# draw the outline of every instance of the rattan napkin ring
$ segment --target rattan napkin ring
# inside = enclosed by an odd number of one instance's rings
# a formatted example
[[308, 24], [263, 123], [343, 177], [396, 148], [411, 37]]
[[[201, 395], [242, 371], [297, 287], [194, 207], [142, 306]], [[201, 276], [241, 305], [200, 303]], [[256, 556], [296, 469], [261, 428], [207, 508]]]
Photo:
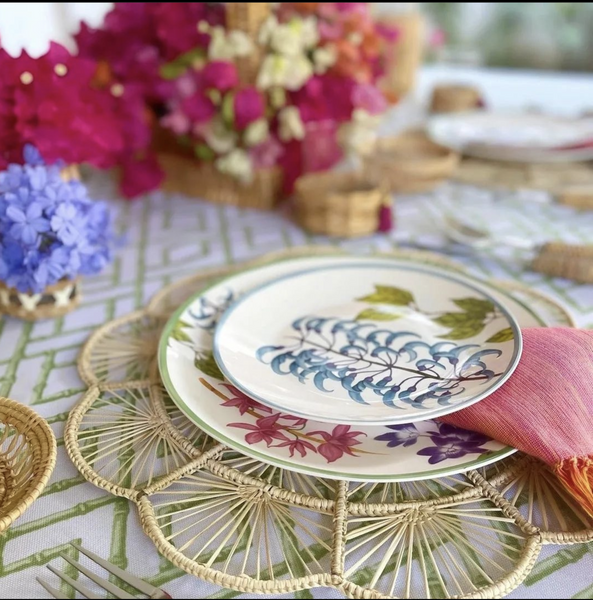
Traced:
[[434, 88], [432, 94], [430, 108], [431, 112], [436, 113], [440, 113], [461, 112], [469, 110], [474, 110], [482, 106], [483, 102], [481, 93], [477, 88], [467, 85], [462, 85], [448, 84], [446, 85], [439, 85]]
[[295, 186], [295, 218], [302, 227], [312, 233], [344, 237], [352, 237], [372, 234], [379, 230], [380, 208], [391, 204], [391, 200], [384, 186], [369, 179], [361, 172], [326, 172], [322, 173], [310, 173], [298, 179]]
[[36, 500], [45, 487], [55, 467], [57, 450], [55, 437], [48, 423], [31, 409], [7, 398], [0, 398], [0, 536]]
[[460, 161], [460, 155], [453, 150], [437, 144], [429, 139], [423, 132], [407, 132], [395, 137], [387, 137], [379, 139], [374, 152], [365, 159], [364, 164], [365, 171], [372, 180], [386, 183], [392, 192], [414, 193], [431, 190], [444, 180], [452, 176]]

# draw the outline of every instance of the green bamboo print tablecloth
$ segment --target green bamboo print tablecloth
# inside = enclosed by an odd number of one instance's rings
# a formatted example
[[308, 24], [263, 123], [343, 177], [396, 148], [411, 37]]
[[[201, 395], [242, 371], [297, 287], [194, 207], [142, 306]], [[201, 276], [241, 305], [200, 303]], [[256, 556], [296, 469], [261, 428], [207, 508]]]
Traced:
[[[42, 598], [47, 596], [34, 580], [36, 575], [50, 575], [43, 567], [49, 561], [62, 565], [56, 558], [73, 539], [134, 573], [165, 587], [175, 597], [250, 597], [211, 586], [182, 573], [163, 560], [141, 530], [136, 511], [126, 500], [115, 498], [85, 482], [66, 457], [61, 439], [65, 420], [84, 390], [76, 370], [76, 357], [82, 343], [97, 326], [140, 307], [165, 284], [205, 268], [243, 261], [271, 251], [311, 243], [328, 244], [327, 238], [309, 238], [282, 213], [259, 213], [156, 193], [134, 204], [114, 203], [119, 212], [119, 226], [127, 241], [113, 265], [102, 275], [84, 282], [84, 302], [76, 312], [58, 320], [28, 324], [9, 319], [0, 323], [0, 393], [31, 406], [50, 421], [59, 441], [58, 465], [46, 492], [0, 541], [0, 598]], [[580, 243], [593, 240], [593, 212], [578, 214], [564, 208], [540, 203], [547, 198], [539, 193], [520, 193], [508, 196], [448, 184], [430, 195], [397, 198], [397, 229], [389, 236], [380, 235], [339, 244], [353, 252], [391, 249], [398, 241], [435, 245], [444, 241], [439, 229], [443, 213], [452, 209], [472, 221], [526, 237], [557, 238]], [[593, 598], [593, 547], [584, 545], [569, 547], [545, 547], [528, 580], [511, 595], [515, 598]], [[461, 261], [476, 275], [523, 281], [567, 304], [582, 327], [593, 327], [593, 287], [552, 279], [522, 269], [519, 254], [501, 252], [496, 258], [485, 254], [461, 257]], [[99, 176], [90, 183], [95, 197], [116, 197], [110, 181]], [[325, 589], [294, 594], [299, 598], [342, 598], [338, 592]]]

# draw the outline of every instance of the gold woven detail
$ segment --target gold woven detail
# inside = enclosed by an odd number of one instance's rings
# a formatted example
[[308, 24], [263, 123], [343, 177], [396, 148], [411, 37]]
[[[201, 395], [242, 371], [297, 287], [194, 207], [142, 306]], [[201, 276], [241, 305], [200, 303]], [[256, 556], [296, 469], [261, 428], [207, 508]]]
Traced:
[[241, 57], [236, 60], [237, 64], [240, 81], [245, 84], [254, 84], [260, 67], [263, 55], [262, 49], [257, 42], [259, 33], [261, 26], [271, 13], [269, 3], [261, 2], [263, 3], [227, 3], [225, 8], [226, 14], [226, 25], [229, 30], [236, 30], [244, 32], [251, 39], [253, 46], [252, 52], [247, 57]]
[[559, 195], [558, 200], [561, 204], [572, 207], [578, 210], [589, 210], [593, 209], [593, 168], [590, 175], [592, 175], [590, 183], [587, 185], [570, 185], [563, 188]]
[[416, 193], [429, 191], [451, 176], [459, 164], [459, 155], [452, 150], [432, 142], [423, 132], [408, 132], [398, 136], [381, 138], [378, 142], [374, 152], [364, 159], [364, 171], [374, 181], [386, 183], [391, 191], [402, 193]]
[[249, 183], [243, 183], [232, 177], [217, 170], [213, 164], [208, 162], [198, 163], [194, 157], [176, 153], [163, 152], [159, 154], [159, 163], [167, 175], [162, 188], [168, 192], [203, 198], [216, 203], [236, 205], [243, 208], [272, 209], [280, 199], [282, 184], [282, 171], [278, 167], [255, 170], [253, 180]]
[[[469, 184], [478, 185], [500, 189], [539, 189], [557, 195], [560, 202], [584, 209], [593, 208], [593, 200], [582, 195], [585, 188], [593, 189], [593, 163], [520, 163], [502, 162], [469, 158], [464, 158], [452, 177], [458, 181]], [[581, 195], [575, 195], [580, 188]]]
[[[593, 523], [565, 495], [544, 465], [519, 454], [480, 470], [434, 480], [403, 483], [354, 483], [326, 480], [278, 468], [242, 455], [208, 438], [183, 416], [165, 394], [154, 359], [143, 348], [140, 339], [156, 339], [165, 318], [183, 301], [214, 280], [235, 270], [298, 256], [341, 254], [333, 248], [305, 248], [268, 256], [245, 265], [211, 270], [183, 280], [160, 291], [145, 309], [103, 326], [90, 339], [80, 357], [80, 372], [90, 387], [67, 421], [64, 438], [69, 456], [86, 479], [111, 493], [130, 499], [137, 507], [143, 528], [163, 556], [180, 568], [211, 583], [251, 594], [280, 594], [322, 586], [334, 588], [353, 598], [421, 597], [496, 598], [508, 594], [523, 581], [532, 568], [544, 543], [569, 544], [593, 540]], [[570, 316], [556, 303], [520, 284], [496, 284], [529, 303], [553, 325], [573, 325]], [[397, 258], [438, 265], [446, 269], [460, 269], [450, 260], [424, 252], [401, 251], [391, 254]], [[5, 471], [0, 464], [0, 490]], [[113, 364], [107, 357], [111, 354], [118, 357]], [[125, 350], [118, 354], [118, 342]]]
[[7, 398], [0, 398], [0, 535], [38, 498], [45, 487], [55, 466], [56, 458], [56, 443], [54, 435], [46, 421], [29, 408]]
[[46, 288], [43, 292], [37, 294], [23, 293], [0, 282], [0, 312], [18, 318], [29, 321], [34, 321], [62, 316], [70, 312], [79, 305], [81, 297], [79, 280], [64, 280]]
[[583, 246], [579, 246], [571, 245], [559, 242], [546, 243], [533, 261], [530, 267], [535, 271], [540, 272], [553, 277], [564, 277], [582, 283], [593, 283], [593, 245]]
[[459, 85], [439, 85], [434, 88], [432, 94], [430, 108], [431, 112], [436, 113], [444, 113], [470, 111], [478, 108], [481, 98], [481, 94], [479, 90], [471, 86]]
[[302, 227], [313, 233], [345, 237], [368, 235], [378, 230], [380, 207], [391, 199], [380, 185], [372, 183], [360, 173], [340, 172], [326, 172], [324, 173], [312, 173], [299, 178], [296, 183], [295, 210], [296, 219]]

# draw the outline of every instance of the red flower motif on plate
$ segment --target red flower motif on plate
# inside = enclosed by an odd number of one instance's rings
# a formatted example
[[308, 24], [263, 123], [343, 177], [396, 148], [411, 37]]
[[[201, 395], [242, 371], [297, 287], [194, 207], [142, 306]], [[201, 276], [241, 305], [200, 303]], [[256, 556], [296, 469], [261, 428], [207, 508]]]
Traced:
[[310, 436], [317, 435], [323, 438], [324, 442], [318, 446], [318, 451], [329, 463], [334, 462], [340, 458], [345, 454], [354, 455], [351, 448], [362, 443], [357, 437], [361, 435], [367, 436], [363, 432], [357, 431], [351, 431], [351, 426], [347, 425], [337, 425], [331, 433], [324, 431], [316, 431], [309, 434]]

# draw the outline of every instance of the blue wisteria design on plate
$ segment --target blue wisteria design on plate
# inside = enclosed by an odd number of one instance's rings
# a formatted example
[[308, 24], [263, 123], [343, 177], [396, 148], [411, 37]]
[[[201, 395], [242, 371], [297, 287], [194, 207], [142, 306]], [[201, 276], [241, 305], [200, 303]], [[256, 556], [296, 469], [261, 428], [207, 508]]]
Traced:
[[464, 393], [466, 382], [486, 383], [503, 373], [496, 373], [485, 364], [484, 359], [490, 356], [497, 358], [503, 354], [497, 347], [488, 348], [475, 344], [462, 344], [455, 341], [438, 341], [434, 344], [423, 341], [418, 333], [382, 328], [374, 323], [333, 317], [306, 316], [295, 320], [291, 326], [294, 343], [290, 345], [265, 346], [258, 349], [256, 358], [270, 366], [276, 374], [293, 377], [303, 384], [311, 380], [319, 391], [331, 393], [336, 384], [341, 386], [352, 400], [362, 404], [369, 404], [370, 399], [379, 396], [384, 404], [395, 409], [409, 406], [420, 409], [452, 405], [456, 396]]
[[422, 439], [429, 440], [431, 445], [424, 447], [416, 452], [417, 455], [428, 457], [428, 464], [437, 464], [447, 460], [458, 459], [470, 454], [483, 454], [490, 451], [483, 446], [492, 440], [488, 437], [479, 433], [470, 431], [447, 424], [434, 422], [434, 431], [420, 432], [414, 424], [393, 425], [387, 427], [390, 431], [375, 437], [374, 440], [387, 442], [387, 447], [392, 448], [400, 446], [405, 448], [414, 445]]

